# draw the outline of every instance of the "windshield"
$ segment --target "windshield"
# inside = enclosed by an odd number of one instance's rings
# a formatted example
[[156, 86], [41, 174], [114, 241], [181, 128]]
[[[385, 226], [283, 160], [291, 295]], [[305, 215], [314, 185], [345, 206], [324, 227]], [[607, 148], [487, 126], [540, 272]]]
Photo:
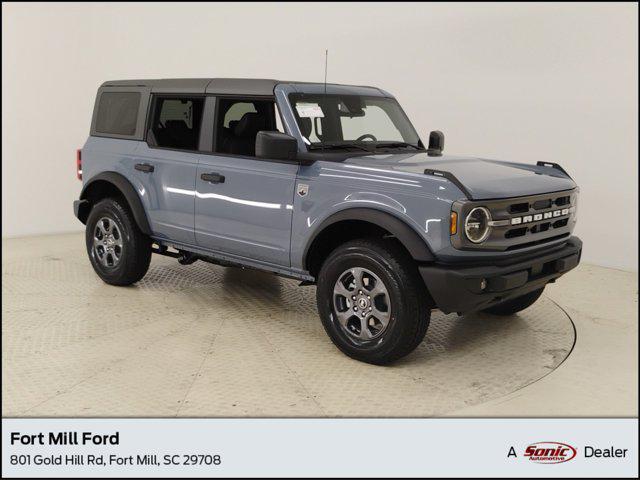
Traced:
[[297, 93], [288, 95], [299, 127], [309, 150], [349, 148], [370, 151], [389, 148], [422, 149], [418, 135], [395, 99], [384, 97], [349, 95], [322, 95]]

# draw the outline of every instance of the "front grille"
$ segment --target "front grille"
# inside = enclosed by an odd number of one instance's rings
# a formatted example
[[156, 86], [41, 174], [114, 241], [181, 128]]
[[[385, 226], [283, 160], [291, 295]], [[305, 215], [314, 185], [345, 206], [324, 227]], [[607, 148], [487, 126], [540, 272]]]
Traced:
[[519, 213], [525, 213], [532, 209], [537, 211], [549, 209], [555, 206], [556, 207], [564, 206], [570, 204], [570, 196], [567, 195], [563, 195], [556, 198], [548, 198], [537, 200], [533, 202], [521, 202], [513, 204], [509, 206], [509, 211], [514, 214]]
[[566, 217], [565, 219], [559, 220], [553, 223], [553, 228], [560, 228], [565, 226], [568, 224], [568, 220]]
[[[533, 203], [533, 208], [536, 210], [541, 210], [551, 208], [554, 202], [550, 199], [546, 199], [544, 200], [539, 200]], [[525, 203], [527, 209], [528, 211], [528, 203]]]
[[534, 233], [543, 232], [548, 231], [551, 226], [550, 222], [540, 224], [532, 226], [531, 228], [531, 232]]
[[515, 204], [509, 206], [509, 212], [513, 214], [526, 213], [529, 209], [529, 205], [528, 201], [523, 203], [519, 203]]
[[507, 230], [504, 234], [505, 238], [513, 238], [525, 235], [527, 231], [527, 227], [522, 227], [524, 228], [519, 228]]
[[467, 240], [463, 228], [458, 228], [458, 233], [451, 237], [453, 245], [457, 248], [469, 249], [502, 250], [514, 250], [557, 240], [569, 236], [575, 223], [571, 220], [575, 214], [577, 198], [577, 190], [507, 199], [484, 201], [468, 201], [456, 202], [453, 208], [457, 212], [463, 226], [467, 214], [475, 207], [482, 206], [490, 211], [492, 219], [492, 230], [486, 241], [481, 244], [474, 244]]
[[[513, 219], [520, 219], [516, 228], [507, 228], [504, 232], [504, 239], [510, 239], [525, 236], [529, 233], [533, 235], [555, 229], [566, 227], [568, 223], [569, 210], [570, 202], [570, 195], [558, 194], [548, 198], [544, 198], [510, 204], [507, 209], [511, 215], [509, 218], [510, 225], [513, 225]], [[492, 215], [495, 219], [494, 213], [500, 217], [500, 208], [493, 208], [489, 206]], [[548, 221], [550, 219], [556, 218], [557, 213], [562, 218], [558, 220]], [[525, 223], [529, 226], [520, 226]]]

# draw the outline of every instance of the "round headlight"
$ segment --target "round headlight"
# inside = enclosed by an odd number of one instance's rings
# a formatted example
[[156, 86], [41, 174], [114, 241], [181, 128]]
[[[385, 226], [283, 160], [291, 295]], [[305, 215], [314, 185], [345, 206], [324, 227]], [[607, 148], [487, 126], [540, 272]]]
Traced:
[[491, 229], [490, 225], [491, 217], [489, 210], [483, 207], [476, 207], [470, 211], [465, 220], [465, 234], [470, 241], [474, 243], [480, 243], [486, 240], [490, 233]]

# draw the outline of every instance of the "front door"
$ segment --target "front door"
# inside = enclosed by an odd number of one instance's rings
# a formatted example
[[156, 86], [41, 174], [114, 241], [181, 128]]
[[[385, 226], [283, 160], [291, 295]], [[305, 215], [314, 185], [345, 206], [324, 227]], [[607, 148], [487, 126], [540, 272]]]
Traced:
[[259, 130], [277, 130], [276, 113], [273, 100], [263, 99], [250, 99], [224, 98], [218, 100], [217, 124], [215, 130], [214, 154], [203, 156], [198, 166], [195, 185], [195, 237], [198, 245], [209, 250], [260, 261], [279, 266], [290, 266], [290, 237], [294, 190], [298, 164], [255, 158], [255, 137]]
[[195, 220], [195, 235], [197, 244], [203, 248], [284, 266], [289, 266], [290, 239], [292, 208], [297, 165], [245, 158], [218, 156], [203, 158], [198, 166], [196, 181]]

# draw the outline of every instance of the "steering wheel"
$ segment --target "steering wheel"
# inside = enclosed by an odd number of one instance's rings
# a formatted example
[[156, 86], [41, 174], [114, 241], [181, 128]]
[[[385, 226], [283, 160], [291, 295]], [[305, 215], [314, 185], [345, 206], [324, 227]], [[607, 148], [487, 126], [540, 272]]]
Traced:
[[377, 141], [377, 139], [374, 135], [370, 134], [363, 134], [356, 139], [356, 141], [363, 141], [367, 138], [368, 138], [373, 141]]

